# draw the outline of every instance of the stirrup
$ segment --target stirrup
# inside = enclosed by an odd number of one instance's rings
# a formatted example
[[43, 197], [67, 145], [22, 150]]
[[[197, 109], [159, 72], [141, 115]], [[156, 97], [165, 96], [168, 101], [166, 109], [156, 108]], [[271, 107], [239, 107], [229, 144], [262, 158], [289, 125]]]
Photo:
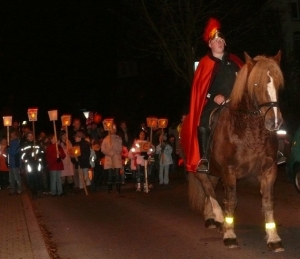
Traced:
[[209, 162], [207, 158], [201, 158], [197, 166], [196, 171], [200, 173], [208, 173], [209, 171]]

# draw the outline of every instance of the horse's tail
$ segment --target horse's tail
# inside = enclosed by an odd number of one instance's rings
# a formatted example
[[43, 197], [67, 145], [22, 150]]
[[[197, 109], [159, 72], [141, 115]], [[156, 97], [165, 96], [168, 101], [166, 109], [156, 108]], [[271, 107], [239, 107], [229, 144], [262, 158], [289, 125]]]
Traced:
[[192, 210], [199, 212], [202, 214], [204, 210], [205, 202], [206, 194], [205, 196], [204, 190], [200, 181], [195, 177], [193, 173], [189, 173], [188, 178], [188, 188], [189, 204]]

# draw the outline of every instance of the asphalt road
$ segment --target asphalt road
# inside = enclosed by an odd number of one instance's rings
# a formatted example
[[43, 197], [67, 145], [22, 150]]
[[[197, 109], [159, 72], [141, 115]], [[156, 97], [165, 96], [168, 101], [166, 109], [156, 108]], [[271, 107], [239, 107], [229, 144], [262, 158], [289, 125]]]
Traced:
[[[57, 197], [46, 197], [33, 201], [33, 206], [43, 229], [53, 258], [62, 259], [113, 259], [124, 258], [177, 259], [198, 258], [202, 259], [227, 258], [233, 259], [262, 258], [300, 258], [300, 248], [299, 244], [300, 230], [300, 195], [296, 191], [291, 183], [287, 183], [284, 170], [284, 165], [279, 167], [279, 172], [274, 191], [275, 199], [275, 216], [278, 231], [286, 251], [279, 253], [269, 252], [265, 241], [264, 220], [261, 211], [261, 201], [258, 184], [253, 179], [241, 180], [238, 184], [238, 203], [235, 220], [236, 224], [236, 232], [240, 248], [232, 250], [225, 248], [222, 241], [222, 234], [214, 230], [205, 229], [202, 215], [190, 210], [188, 205], [187, 188], [188, 186], [182, 173], [172, 174], [169, 187], [158, 186], [149, 193], [136, 193], [133, 183], [128, 183], [123, 187], [121, 195], [114, 193], [108, 194], [105, 190], [84, 196], [84, 193], [71, 196]], [[222, 200], [222, 188], [220, 185], [217, 190], [219, 200]]]

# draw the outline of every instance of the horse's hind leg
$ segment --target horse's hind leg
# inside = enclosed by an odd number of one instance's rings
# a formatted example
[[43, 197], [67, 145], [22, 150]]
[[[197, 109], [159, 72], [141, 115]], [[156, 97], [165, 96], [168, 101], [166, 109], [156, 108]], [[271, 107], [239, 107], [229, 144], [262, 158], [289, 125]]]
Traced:
[[204, 207], [204, 211], [205, 227], [208, 228], [216, 228], [220, 229], [223, 224], [224, 220], [223, 212], [216, 199], [215, 192], [216, 187], [220, 179], [203, 173], [196, 173], [195, 176], [201, 183], [204, 192], [206, 197]]
[[267, 236], [266, 235], [267, 240], [267, 244], [270, 250], [276, 252], [284, 251], [279, 235], [277, 234], [276, 225], [274, 219], [273, 210], [274, 212], [273, 193], [273, 188], [275, 180], [276, 174], [272, 173], [265, 176], [261, 179], [261, 185], [262, 205], [262, 209], [265, 216], [265, 228]]
[[223, 231], [224, 229], [223, 241], [225, 246], [229, 248], [237, 248], [239, 247], [237, 241], [236, 235], [234, 231], [234, 212], [237, 204], [236, 189], [236, 180], [234, 179], [233, 178], [230, 185], [226, 184], [224, 186], [225, 190], [224, 209], [224, 218], [225, 216]]

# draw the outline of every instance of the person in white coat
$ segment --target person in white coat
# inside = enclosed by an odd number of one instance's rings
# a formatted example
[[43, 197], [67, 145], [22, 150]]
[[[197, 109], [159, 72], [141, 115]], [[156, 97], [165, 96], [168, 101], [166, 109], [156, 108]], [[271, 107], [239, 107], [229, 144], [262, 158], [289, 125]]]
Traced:
[[159, 138], [160, 144], [156, 146], [156, 154], [160, 155], [159, 156], [159, 184], [162, 185], [168, 185], [169, 183], [169, 165], [173, 163], [172, 156], [172, 148], [167, 142], [167, 137], [163, 135], [162, 134]]
[[70, 151], [69, 151], [72, 147], [71, 140], [67, 139], [67, 135], [66, 131], [62, 130], [60, 133], [60, 139], [58, 143], [63, 149], [66, 155], [66, 157], [62, 160], [64, 167], [64, 168], [61, 172], [62, 181], [63, 189], [65, 194], [69, 194], [73, 193], [74, 179], [73, 180], [74, 174], [74, 165], [71, 160]]
[[121, 156], [122, 148], [122, 139], [117, 135], [116, 134], [116, 125], [113, 125], [109, 135], [105, 137], [101, 146], [101, 150], [105, 157], [104, 169], [108, 169], [108, 182], [107, 180], [109, 194], [112, 190], [112, 186], [114, 181], [115, 181], [118, 193], [120, 193], [121, 183], [121, 175], [120, 171], [122, 167], [122, 160]]

